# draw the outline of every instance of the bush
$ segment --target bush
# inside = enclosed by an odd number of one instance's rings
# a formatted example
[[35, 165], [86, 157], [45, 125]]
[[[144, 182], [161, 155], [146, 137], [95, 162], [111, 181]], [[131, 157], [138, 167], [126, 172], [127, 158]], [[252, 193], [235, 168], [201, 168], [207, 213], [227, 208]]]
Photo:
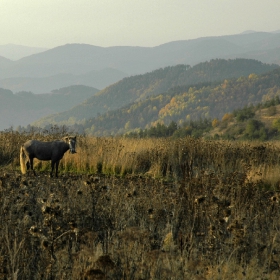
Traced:
[[257, 120], [253, 119], [251, 120], [249, 120], [247, 124], [245, 129], [245, 133], [244, 138], [247, 139], [253, 140], [254, 139], [258, 139], [262, 141], [267, 140], [268, 135], [263, 123]]
[[275, 119], [272, 124], [272, 128], [276, 129], [279, 133], [280, 131], [280, 118], [276, 119]]
[[234, 111], [234, 116], [235, 114], [236, 119], [238, 122], [242, 122], [249, 119], [254, 117], [255, 116], [254, 107], [245, 107], [245, 108], [240, 110]]

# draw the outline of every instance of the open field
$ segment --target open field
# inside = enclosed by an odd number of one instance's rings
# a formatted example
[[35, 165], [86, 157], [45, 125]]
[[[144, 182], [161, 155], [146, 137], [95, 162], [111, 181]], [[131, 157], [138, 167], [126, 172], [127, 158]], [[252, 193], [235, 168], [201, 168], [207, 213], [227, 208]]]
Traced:
[[280, 213], [279, 209], [280, 189], [280, 148], [279, 143], [219, 142], [188, 138], [175, 140], [167, 139], [135, 139], [78, 137], [77, 154], [71, 155], [67, 153], [61, 162], [59, 178], [49, 178], [49, 163], [37, 163], [38, 176], [20, 174], [19, 166], [19, 147], [26, 140], [34, 137], [49, 140], [63, 135], [23, 135], [12, 131], [0, 133], [0, 279], [191, 279], [280, 279]]

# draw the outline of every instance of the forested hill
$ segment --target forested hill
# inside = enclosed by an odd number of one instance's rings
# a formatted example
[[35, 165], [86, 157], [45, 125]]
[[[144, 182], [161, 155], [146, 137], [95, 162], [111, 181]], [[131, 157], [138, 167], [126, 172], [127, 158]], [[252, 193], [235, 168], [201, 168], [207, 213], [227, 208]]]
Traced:
[[43, 116], [67, 110], [80, 103], [98, 92], [99, 90], [95, 88], [79, 85], [73, 85], [75, 86], [66, 87], [55, 90], [51, 93], [41, 94], [35, 94], [31, 92], [26, 92], [26, 91], [15, 93], [9, 90], [0, 88], [0, 130], [6, 129], [11, 126], [16, 127], [20, 125], [25, 126]]
[[226, 114], [250, 104], [254, 105], [263, 102], [280, 95], [280, 69], [276, 69], [266, 74], [258, 75], [254, 74], [236, 79], [226, 79], [221, 83], [214, 85], [183, 86], [174, 88], [165, 93], [126, 106], [121, 109], [109, 112], [86, 122], [84, 126], [88, 133], [98, 136], [122, 134], [141, 128], [148, 128], [159, 123], [167, 125], [172, 121], [180, 125], [191, 120], [222, 118]]
[[65, 112], [43, 118], [32, 124], [36, 126], [44, 126], [50, 123], [61, 125], [61, 124], [70, 125], [83, 122], [85, 120], [93, 118], [98, 115], [114, 110], [118, 109], [131, 103], [143, 100], [152, 95], [157, 95], [166, 92], [171, 88], [178, 86], [209, 82], [220, 81], [234, 77], [247, 76], [252, 73], [259, 74], [264, 73], [279, 67], [278, 65], [268, 65], [255, 60], [241, 59], [228, 60], [216, 59], [208, 62], [200, 63], [192, 67], [185, 65], [179, 65], [171, 67], [162, 68], [146, 74], [129, 77], [122, 80], [106, 88], [87, 100], [81, 104]]

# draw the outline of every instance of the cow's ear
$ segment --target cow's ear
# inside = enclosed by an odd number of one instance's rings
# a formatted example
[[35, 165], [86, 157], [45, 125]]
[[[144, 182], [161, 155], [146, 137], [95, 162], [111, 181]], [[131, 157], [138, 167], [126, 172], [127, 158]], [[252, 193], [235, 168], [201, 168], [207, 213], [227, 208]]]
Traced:
[[64, 136], [64, 141], [66, 141], [66, 143], [69, 139], [69, 137], [67, 135], [65, 138]]

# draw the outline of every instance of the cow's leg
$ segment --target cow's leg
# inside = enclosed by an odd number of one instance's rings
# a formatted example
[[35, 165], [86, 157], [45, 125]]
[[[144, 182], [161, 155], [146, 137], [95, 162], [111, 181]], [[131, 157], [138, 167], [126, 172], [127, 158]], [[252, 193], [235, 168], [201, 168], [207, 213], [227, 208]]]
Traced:
[[51, 164], [51, 168], [50, 177], [54, 176], [53, 175], [53, 172], [55, 163], [52, 159]]
[[28, 159], [26, 162], [26, 169], [29, 170], [30, 168], [30, 161]]
[[56, 164], [56, 177], [58, 177], [58, 168], [60, 160], [56, 161], [55, 166]]
[[33, 158], [29, 158], [30, 169], [33, 171], [34, 175], [35, 177], [36, 175], [36, 173], [33, 167]]

